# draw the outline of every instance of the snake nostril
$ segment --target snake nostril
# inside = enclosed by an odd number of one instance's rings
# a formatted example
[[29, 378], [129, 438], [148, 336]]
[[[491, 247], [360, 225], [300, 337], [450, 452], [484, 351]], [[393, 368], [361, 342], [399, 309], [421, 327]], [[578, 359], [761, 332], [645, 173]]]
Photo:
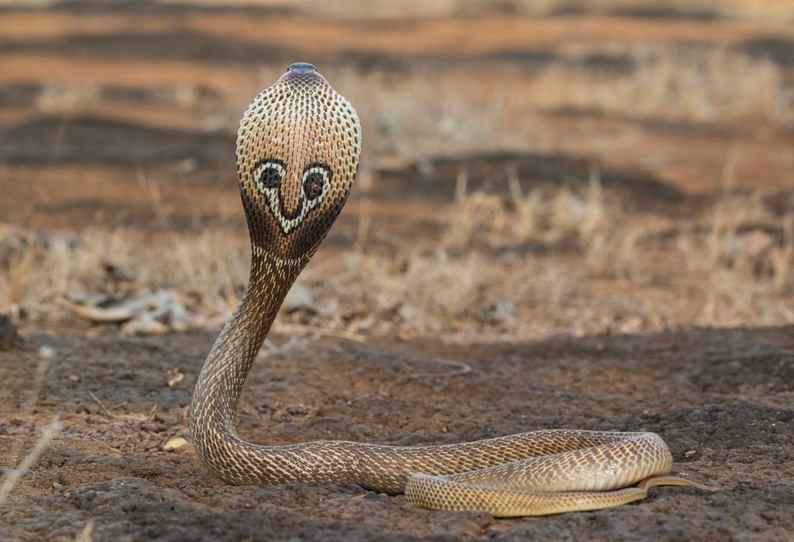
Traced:
[[301, 62], [297, 62], [299, 63], [294, 63], [289, 66], [287, 71], [294, 72], [300, 74], [305, 74], [315, 72], [317, 71], [315, 66], [309, 63]]

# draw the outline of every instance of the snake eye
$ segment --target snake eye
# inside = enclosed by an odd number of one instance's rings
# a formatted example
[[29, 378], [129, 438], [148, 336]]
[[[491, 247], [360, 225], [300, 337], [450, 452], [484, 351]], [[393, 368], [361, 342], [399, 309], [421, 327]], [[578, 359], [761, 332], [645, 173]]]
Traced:
[[319, 162], [310, 164], [304, 169], [303, 182], [303, 187], [304, 193], [308, 201], [313, 201], [320, 197], [323, 193], [325, 184], [329, 182], [331, 177], [331, 171], [329, 167]]
[[261, 191], [268, 189], [278, 188], [281, 184], [282, 179], [285, 173], [285, 169], [283, 163], [279, 160], [264, 160], [255, 167], [254, 174], [254, 178]]

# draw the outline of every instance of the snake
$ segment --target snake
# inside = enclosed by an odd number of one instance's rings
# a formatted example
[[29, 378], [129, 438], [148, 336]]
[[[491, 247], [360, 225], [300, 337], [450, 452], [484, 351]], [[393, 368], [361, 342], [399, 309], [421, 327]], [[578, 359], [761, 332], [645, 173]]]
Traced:
[[236, 163], [241, 197], [251, 240], [250, 280], [241, 300], [215, 342], [197, 378], [190, 410], [190, 429], [196, 453], [209, 472], [229, 484], [263, 486], [306, 483], [355, 484], [370, 491], [391, 495], [404, 494], [408, 505], [434, 510], [472, 510], [488, 512], [495, 517], [532, 516], [606, 508], [645, 498], [650, 487], [658, 485], [687, 485], [709, 490], [713, 488], [670, 475], [673, 459], [667, 444], [654, 432], [627, 433], [560, 429], [535, 431], [478, 441], [443, 445], [397, 446], [330, 440], [271, 446], [249, 443], [238, 436], [236, 425], [237, 406], [246, 378], [291, 286], [317, 250], [344, 206], [358, 170], [362, 139], [361, 125], [355, 109], [309, 63], [295, 63], [271, 86], [254, 98], [241, 120], [236, 143]]

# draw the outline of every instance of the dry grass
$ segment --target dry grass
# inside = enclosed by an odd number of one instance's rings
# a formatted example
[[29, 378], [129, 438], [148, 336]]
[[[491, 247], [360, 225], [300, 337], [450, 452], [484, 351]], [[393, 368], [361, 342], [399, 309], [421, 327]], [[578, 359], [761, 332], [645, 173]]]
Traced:
[[[597, 168], [584, 185], [524, 190], [516, 170], [505, 170], [503, 195], [473, 190], [467, 170], [459, 170], [456, 194], [435, 238], [395, 238], [392, 251], [379, 250], [380, 225], [377, 217], [359, 230], [358, 243], [338, 258], [318, 258], [302, 277], [317, 300], [316, 315], [326, 328], [342, 332], [386, 332], [395, 324], [405, 333], [464, 333], [474, 337], [503, 332], [517, 339], [551, 334], [657, 330], [681, 326], [780, 323], [793, 321], [794, 217], [770, 214], [759, 195], [740, 195], [732, 188], [736, 157], [727, 163], [723, 188], [708, 210], [681, 223], [664, 216], [630, 214], [615, 195], [604, 192]], [[544, 109], [587, 110], [624, 118], [736, 124], [741, 127], [790, 126], [794, 120], [794, 92], [776, 65], [720, 46], [687, 50], [672, 48], [632, 51], [637, 66], [626, 74], [586, 69], [574, 62], [557, 62], [539, 74], [510, 69], [495, 75], [487, 69], [442, 69], [420, 63], [408, 74], [376, 68], [370, 72], [330, 67], [322, 73], [356, 106], [365, 126], [363, 178], [370, 178], [371, 163], [424, 164], [431, 155], [535, 148], [535, 114]], [[53, 302], [69, 292], [116, 292], [120, 287], [176, 290], [189, 307], [207, 316], [227, 314], [245, 287], [248, 270], [247, 241], [243, 232], [209, 228], [199, 236], [169, 232], [167, 215], [152, 186], [152, 206], [162, 214], [163, 233], [145, 236], [137, 232], [89, 230], [79, 237], [0, 231], [0, 311], [34, 319], [67, 316]], [[284, 70], [280, 64], [251, 75], [251, 86], [230, 90], [206, 111], [200, 105], [201, 89], [191, 85], [170, 87], [167, 100], [150, 107], [196, 112], [196, 127], [221, 126], [232, 134], [251, 96], [274, 81]], [[362, 2], [331, 2], [317, 13], [386, 16], [395, 12], [443, 15], [477, 12], [497, 8], [497, 2], [403, 0], [385, 5]], [[36, 112], [69, 116], [102, 110], [103, 91], [96, 81], [73, 85], [45, 84], [35, 104]], [[695, 8], [733, 18], [794, 18], [791, 2], [707, 0]], [[602, 13], [648, 5], [640, 0], [596, 0], [585, 4], [566, 0], [518, 1], [498, 4], [521, 13], [541, 14], [572, 6]], [[687, 12], [695, 9], [690, 2], [671, 0], [654, 6]], [[120, 272], [130, 278], [124, 286], [115, 275]]]
[[[35, 463], [41, 454], [62, 428], [62, 422], [56, 418], [52, 423], [41, 430], [41, 435], [29, 453], [19, 461], [23, 443], [21, 439], [14, 440], [10, 454], [4, 459], [6, 470], [1, 478], [2, 482], [0, 486], [0, 507], [4, 504], [19, 481]], [[30, 418], [34, 413], [37, 400], [44, 383], [44, 377], [56, 353], [51, 347], [46, 346], [39, 349], [39, 358], [35, 373], [29, 389], [27, 391], [23, 415]], [[12, 468], [13, 464], [17, 468]]]
[[[589, 69], [566, 61], [554, 62], [538, 76], [528, 78], [523, 73], [507, 71], [495, 79], [488, 71], [458, 73], [416, 68], [409, 77], [385, 72], [360, 73], [350, 70], [328, 70], [325, 74], [338, 90], [354, 104], [363, 120], [367, 154], [377, 160], [396, 156], [415, 163], [427, 156], [511, 149], [535, 149], [538, 143], [535, 115], [540, 110], [583, 110], [634, 119], [719, 123], [751, 122], [776, 126], [788, 126], [794, 123], [794, 90], [785, 81], [779, 66], [770, 61], [756, 59], [723, 47], [684, 49], [656, 48], [629, 51], [637, 65], [629, 74], [618, 76], [608, 71]], [[264, 71], [254, 93], [278, 77], [279, 68]], [[235, 127], [239, 108], [235, 108], [231, 125]]]
[[75, 542], [91, 542], [94, 525], [94, 519], [89, 519], [86, 523], [82, 531], [78, 535], [75, 539]]
[[458, 172], [455, 201], [449, 212], [449, 225], [445, 239], [446, 244], [455, 248], [469, 248], [481, 240], [493, 247], [530, 241], [551, 245], [566, 241], [580, 244], [583, 250], [589, 251], [590, 247], [603, 245], [606, 234], [624, 217], [618, 202], [607, 204], [601, 183], [599, 171], [594, 167], [591, 171], [587, 185], [575, 188], [565, 185], [553, 191], [544, 193], [540, 188], [534, 188], [525, 194], [521, 187], [521, 182], [515, 167], [508, 165], [505, 177], [510, 195], [508, 199], [480, 191], [468, 192], [468, 173], [463, 168]]
[[[594, 112], [626, 118], [717, 123], [751, 122], [776, 126], [790, 126], [794, 121], [794, 89], [785, 79], [779, 66], [768, 60], [755, 59], [725, 47], [680, 48], [658, 47], [609, 51], [617, 55], [630, 54], [636, 65], [629, 73], [617, 76], [609, 70], [583, 67], [565, 54], [537, 76], [511, 68], [496, 75], [486, 68], [474, 70], [439, 70], [436, 66], [417, 63], [408, 75], [384, 69], [360, 71], [348, 67], [322, 66], [322, 71], [335, 88], [354, 104], [364, 125], [366, 158], [372, 162], [398, 158], [403, 162], [418, 162], [428, 156], [499, 150], [529, 150], [538, 147], [537, 111], [566, 110]], [[250, 85], [243, 85], [209, 104], [201, 105], [201, 89], [188, 83], [161, 88], [164, 100], [150, 106], [148, 122], [159, 122], [153, 112], [165, 110], [164, 120], [180, 114], [181, 122], [193, 123], [195, 129], [237, 131], [240, 115], [254, 95], [271, 84], [283, 73], [283, 65], [263, 67], [251, 77]], [[99, 83], [91, 81], [77, 84], [46, 84], [34, 103], [38, 113], [62, 115], [66, 118], [82, 114], [112, 115], [119, 105], [106, 102]], [[574, 57], [589, 51], [578, 51]]]
[[[472, 254], [459, 258], [453, 258], [443, 249], [425, 254], [413, 251], [396, 260], [373, 255], [358, 253], [347, 254], [345, 264], [348, 271], [338, 278], [350, 300], [345, 300], [345, 305], [364, 307], [367, 313], [378, 317], [389, 315], [401, 322], [416, 322], [424, 327], [439, 330], [443, 320], [465, 317], [482, 302], [479, 298], [482, 287], [497, 270], [488, 266], [480, 255]], [[357, 283], [364, 287], [352, 288]]]
[[783, 231], [784, 235], [781, 243], [771, 248], [769, 255], [769, 261], [771, 269], [772, 279], [774, 290], [783, 296], [794, 294], [794, 217], [788, 216], [783, 223]]
[[[513, 171], [506, 174], [505, 182], [514, 184], [508, 197], [467, 191], [464, 171], [459, 178], [459, 192], [440, 237], [391, 239], [392, 250], [380, 250], [377, 239], [389, 236], [376, 219], [372, 225], [372, 242], [334, 254], [322, 251], [301, 279], [312, 295], [311, 322], [331, 333], [372, 333], [431, 334], [475, 340], [504, 335], [514, 340], [546, 337], [558, 333], [579, 334], [656, 331], [696, 325], [774, 325], [794, 322], [794, 215], [770, 214], [757, 195], [724, 190], [704, 212], [684, 223], [662, 215], [634, 215], [624, 210], [620, 200], [602, 189], [597, 170], [593, 170], [587, 186], [524, 194]], [[9, 258], [0, 273], [0, 310], [46, 319], [74, 318], [56, 307], [55, 301], [65, 294], [83, 291], [108, 293], [123, 287], [175, 290], [189, 308], [207, 317], [229, 314], [247, 282], [247, 242], [241, 233], [221, 229], [194, 235], [169, 233], [147, 238], [129, 231], [87, 233], [77, 241], [52, 236], [46, 244], [30, 242]], [[132, 279], [122, 284], [107, 271], [110, 262], [116, 275], [122, 272]], [[285, 318], [288, 324], [307, 321], [300, 311]]]
[[[285, 0], [278, 2], [255, 0], [159, 0], [164, 4], [251, 6], [272, 5], [291, 6], [315, 16], [358, 19], [364, 17], [378, 18], [401, 17], [478, 15], [500, 13], [544, 16], [564, 11], [606, 15], [622, 12], [664, 12], [721, 17], [736, 19], [766, 21], [794, 21], [794, 6], [787, 0], [702, 0], [695, 4], [688, 0], [656, 0], [652, 3], [647, 0], [423, 0], [393, 0], [389, 2], [376, 2], [361, 0], [331, 0], [319, 3], [307, 3], [296, 0]], [[5, 5], [37, 8], [41, 9], [57, 4], [59, 0], [5, 0]]]
[[52, 440], [62, 428], [62, 423], [59, 421], [55, 421], [43, 429], [42, 428], [41, 436], [27, 456], [22, 460], [17, 469], [11, 469], [7, 470], [3, 477], [3, 483], [0, 487], [0, 505], [3, 505], [18, 481], [36, 461]]
[[696, 122], [760, 121], [776, 125], [787, 125], [794, 121], [794, 92], [786, 87], [779, 67], [770, 61], [756, 59], [721, 48], [710, 48], [675, 52], [641, 51], [634, 54], [637, 68], [627, 75], [616, 78], [595, 70], [572, 69], [564, 65], [554, 65], [535, 81], [532, 99], [537, 106], [546, 108], [584, 110], [635, 118], [669, 119]]
[[[0, 273], [0, 312], [18, 313], [20, 307], [33, 314], [63, 313], [53, 307], [53, 302], [63, 296], [85, 292], [112, 293], [136, 288], [176, 290], [188, 305], [200, 307], [205, 314], [226, 313], [243, 290], [248, 274], [248, 251], [246, 237], [235, 231], [208, 230], [198, 235], [166, 233], [152, 237], [125, 230], [111, 232], [89, 229], [80, 237], [49, 235], [37, 241], [33, 236], [21, 244], [7, 243], [4, 247], [8, 254], [5, 267]], [[10, 229], [5, 240], [19, 239], [19, 234]]]
[[[542, 337], [555, 333], [591, 333], [656, 330], [688, 325], [748, 325], [790, 322], [794, 319], [792, 296], [794, 237], [791, 214], [775, 217], [764, 206], [760, 195], [740, 195], [733, 189], [738, 153], [731, 153], [724, 170], [723, 187], [709, 210], [683, 224], [662, 216], [628, 214], [619, 199], [604, 191], [596, 167], [585, 184], [523, 191], [518, 173], [508, 167], [503, 176], [507, 197], [472, 190], [467, 170], [459, 170], [456, 192], [438, 238], [396, 240], [397, 254], [378, 252], [365, 241], [378, 238], [377, 217], [359, 232], [359, 242], [339, 258], [315, 261], [304, 276], [317, 301], [323, 326], [335, 332], [388, 332], [395, 325], [405, 333], [461, 333], [473, 338], [501, 332], [516, 338]], [[33, 236], [10, 229], [0, 234], [0, 311], [34, 318], [64, 318], [53, 301], [70, 292], [115, 292], [120, 286], [116, 271], [129, 276], [133, 288], [176, 290], [188, 307], [207, 316], [228, 314], [246, 285], [248, 268], [247, 241], [244, 232], [209, 228], [198, 236], [169, 232], [167, 215], [154, 184], [144, 182], [152, 189], [152, 207], [159, 212], [163, 233], [152, 236], [129, 231], [88, 230], [81, 236]], [[356, 104], [365, 122], [367, 153], [377, 159], [397, 155], [421, 164], [421, 157], [438, 152], [531, 147], [531, 122], [527, 122], [527, 103], [506, 86], [494, 89], [474, 81], [461, 90], [461, 81], [434, 76], [409, 78], [341, 71], [328, 76]], [[536, 79], [536, 98], [546, 107], [597, 107], [611, 114], [704, 121], [745, 119], [767, 123], [782, 123], [782, 83], [775, 67], [717, 49], [683, 61], [673, 56], [647, 56], [637, 71], [617, 82], [591, 80], [595, 75], [556, 68]], [[62, 112], [85, 105], [69, 91], [47, 106]], [[663, 231], [679, 231], [671, 243], [653, 241]], [[263, 73], [262, 80], [272, 80], [274, 73]]]
[[[509, 78], [495, 85], [470, 73], [465, 74], [441, 73], [437, 70], [418, 67], [407, 77], [384, 72], [360, 73], [350, 70], [323, 70], [324, 74], [339, 92], [354, 104], [363, 123], [367, 153], [376, 157], [399, 156], [414, 162], [424, 157], [452, 152], [461, 153], [510, 148], [525, 148], [532, 143], [532, 117], [521, 102], [511, 94], [512, 82]], [[270, 84], [279, 75], [268, 72], [260, 82], [263, 87]]]
[[767, 21], [794, 20], [794, 6], [786, 0], [703, 0], [696, 3], [686, 0], [665, 0], [650, 2], [646, 0], [550, 0], [532, 1], [526, 0], [517, 3], [529, 12], [540, 13], [552, 13], [564, 8], [577, 7], [591, 13], [607, 14], [622, 10], [653, 11], [663, 12], [667, 10], [684, 14], [705, 14], [717, 17]]

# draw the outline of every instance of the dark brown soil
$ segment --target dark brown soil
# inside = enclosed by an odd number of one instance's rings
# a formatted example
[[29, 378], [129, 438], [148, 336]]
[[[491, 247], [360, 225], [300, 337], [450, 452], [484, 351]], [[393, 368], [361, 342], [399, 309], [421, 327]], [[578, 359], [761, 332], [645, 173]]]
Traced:
[[[655, 488], [648, 500], [615, 509], [538, 518], [495, 520], [486, 513], [447, 513], [418, 510], [405, 505], [403, 498], [378, 495], [355, 486], [229, 487], [207, 475], [190, 445], [171, 452], [161, 448], [171, 436], [189, 436], [185, 415], [195, 378], [214, 337], [212, 333], [121, 340], [112, 334], [95, 340], [37, 335], [28, 337], [28, 349], [0, 353], [0, 373], [8, 393], [0, 404], [0, 449], [10, 467], [33, 445], [39, 428], [58, 416], [65, 428], [0, 511], [0, 538], [11, 540], [71, 540], [92, 518], [96, 540], [416, 540], [516, 540], [533, 538], [567, 540], [792, 540], [794, 498], [794, 327], [770, 329], [698, 330], [672, 334], [555, 339], [539, 343], [448, 346], [430, 341], [398, 342], [376, 339], [365, 345], [332, 338], [259, 361], [250, 377], [240, 412], [241, 432], [253, 441], [279, 444], [320, 439], [343, 439], [399, 445], [458, 442], [552, 427], [659, 432], [674, 451], [676, 473], [725, 488], [715, 495], [688, 488]], [[468, 375], [411, 378], [413, 374], [446, 370], [429, 359], [435, 356], [467, 362], [474, 369]], [[52, 345], [58, 352], [30, 403], [39, 345]], [[166, 372], [176, 367], [186, 376], [174, 390], [166, 386]]]

